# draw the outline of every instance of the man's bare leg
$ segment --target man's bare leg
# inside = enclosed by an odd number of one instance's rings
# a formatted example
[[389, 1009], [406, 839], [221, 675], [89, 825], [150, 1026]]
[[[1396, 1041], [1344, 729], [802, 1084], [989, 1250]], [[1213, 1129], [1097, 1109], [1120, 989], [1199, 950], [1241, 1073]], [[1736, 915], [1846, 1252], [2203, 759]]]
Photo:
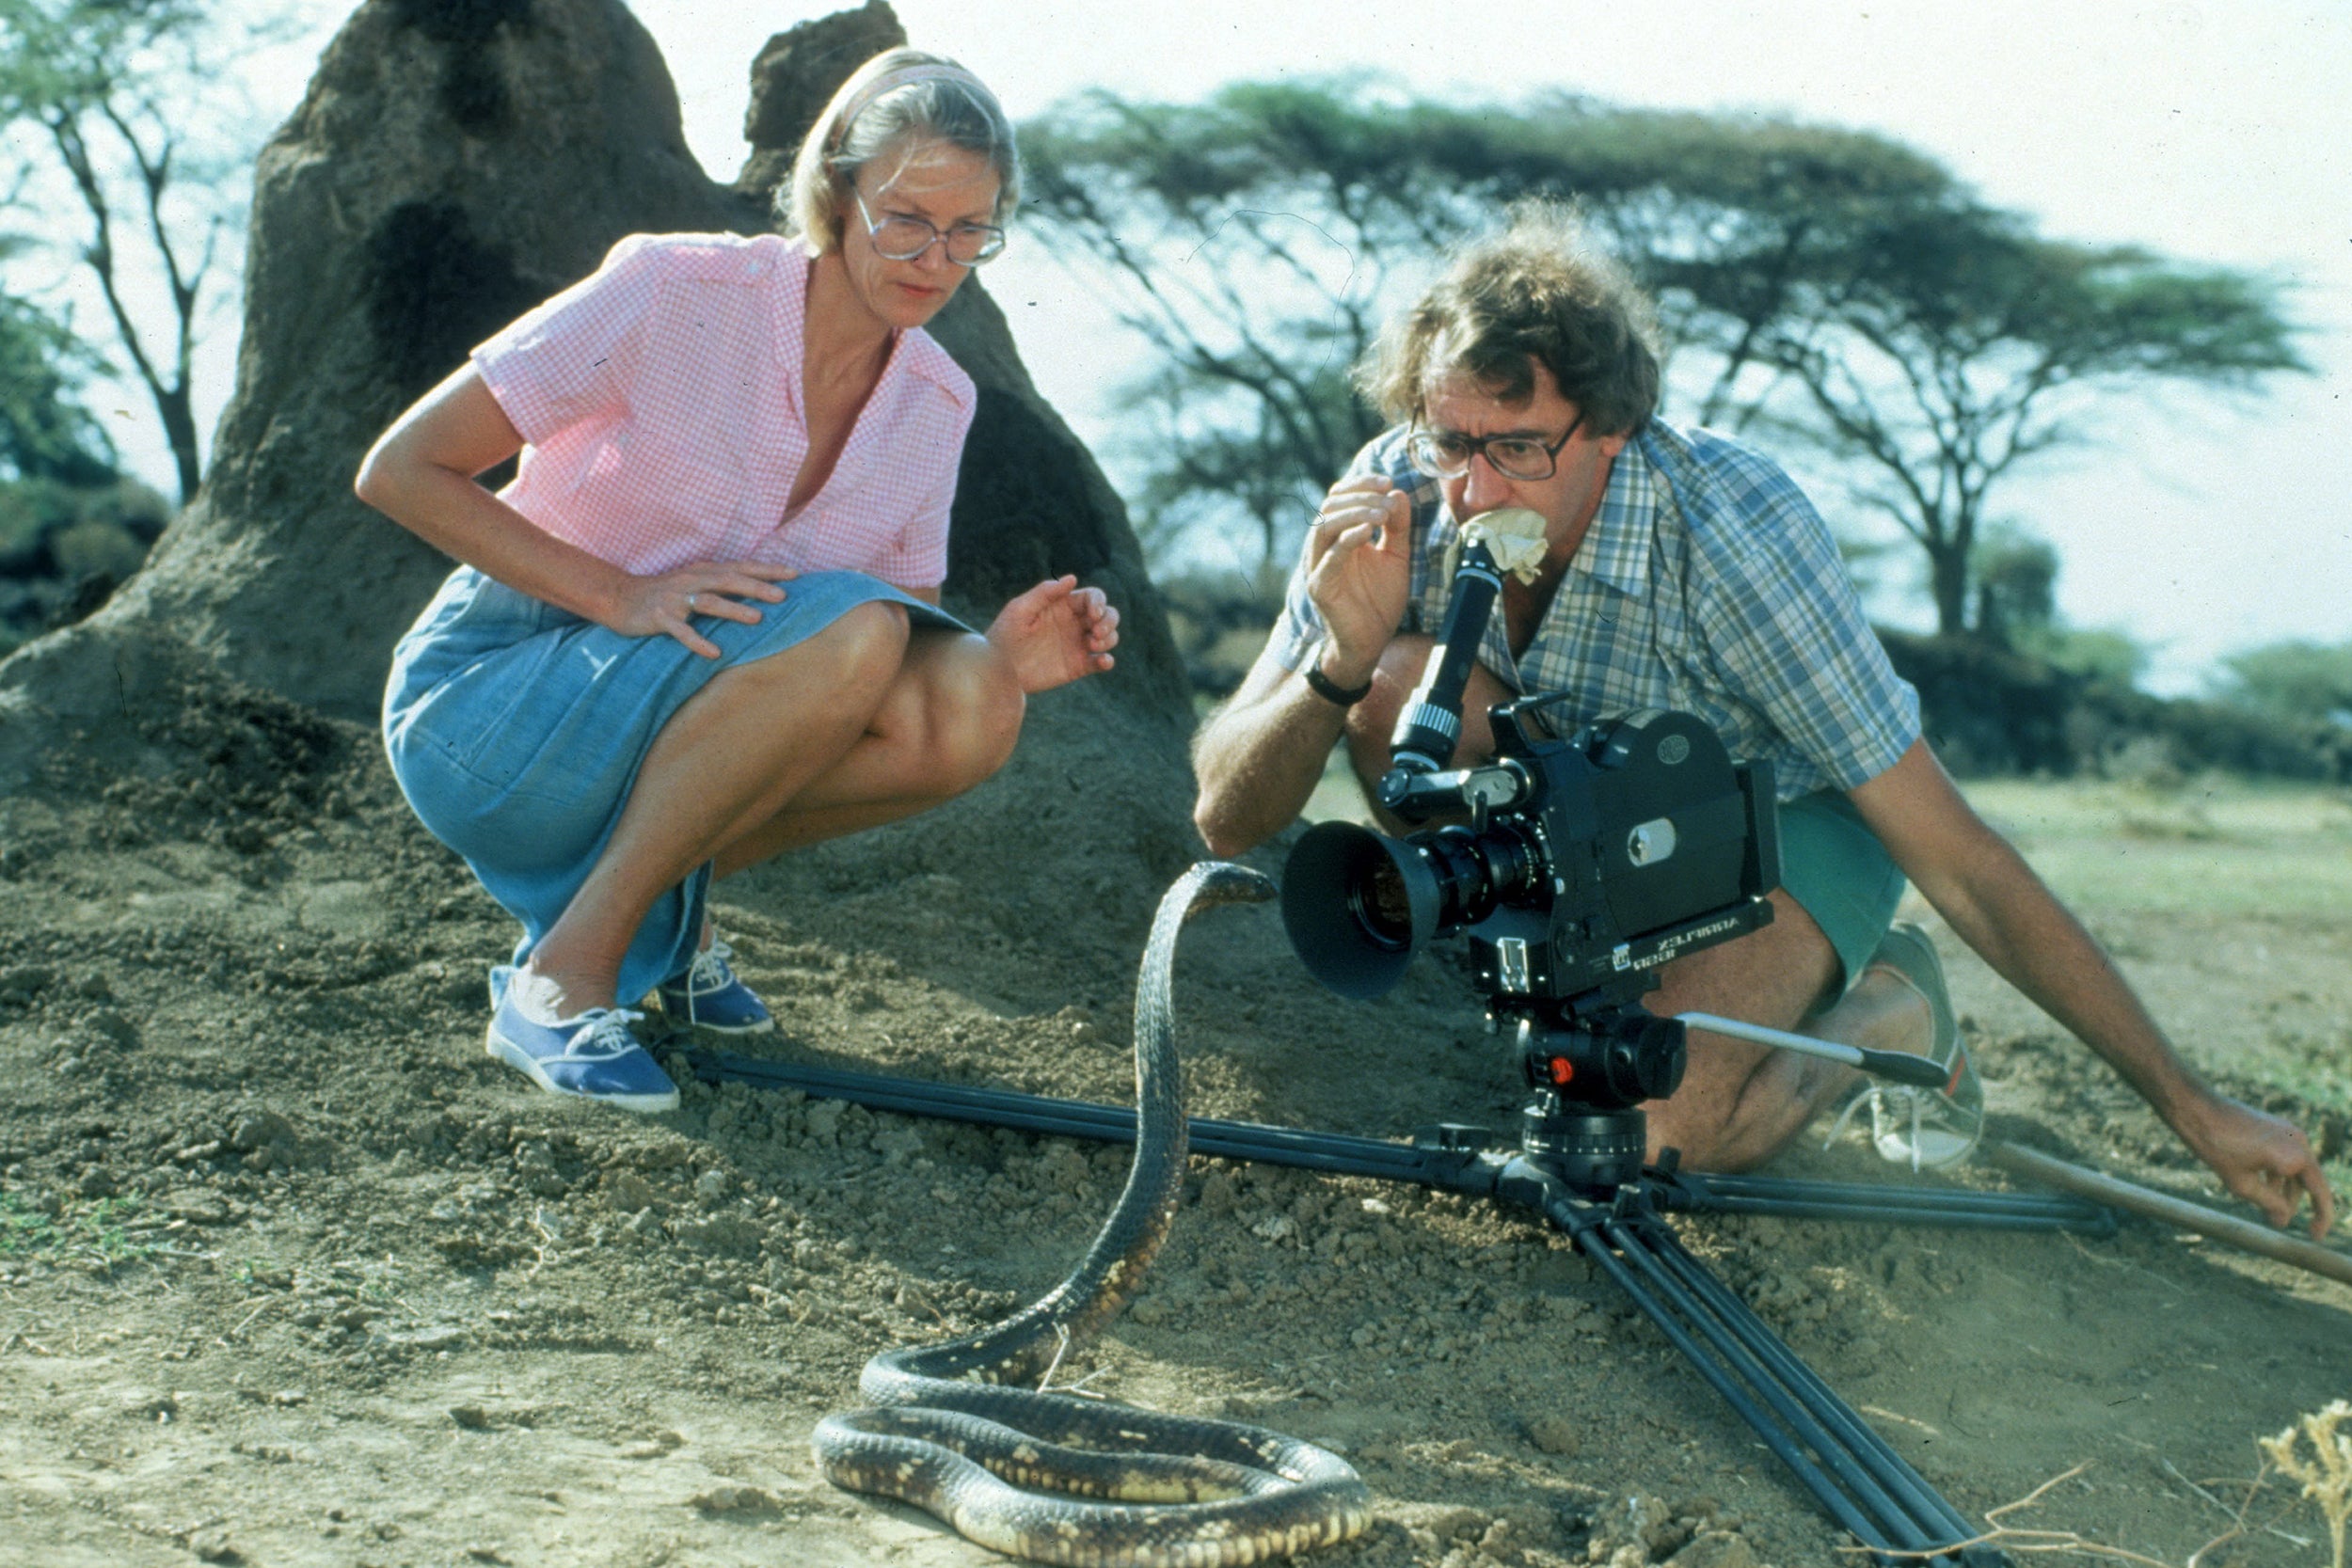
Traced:
[[[1733, 942], [1677, 959], [1661, 971], [1661, 986], [1643, 1002], [1661, 1017], [1703, 1011], [1869, 1049], [1924, 1053], [1931, 1043], [1932, 1023], [1924, 998], [1899, 977], [1884, 970], [1867, 970], [1843, 997], [1817, 1011], [1837, 973], [1835, 953], [1815, 921], [1783, 891], [1773, 891], [1774, 924]], [[1761, 1164], [1788, 1145], [1818, 1114], [1857, 1085], [1860, 1074], [1840, 1063], [1692, 1029], [1685, 1081], [1672, 1099], [1647, 1106], [1651, 1157], [1673, 1146], [1693, 1168], [1738, 1172]]]

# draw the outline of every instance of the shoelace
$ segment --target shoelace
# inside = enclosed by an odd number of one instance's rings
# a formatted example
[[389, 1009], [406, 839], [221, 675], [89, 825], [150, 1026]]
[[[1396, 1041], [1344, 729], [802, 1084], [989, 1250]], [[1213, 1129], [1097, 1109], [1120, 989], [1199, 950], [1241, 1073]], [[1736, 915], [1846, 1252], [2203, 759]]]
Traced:
[[722, 989], [736, 981], [729, 963], [733, 949], [723, 939], [714, 938], [710, 947], [697, 951], [686, 977], [686, 986], [690, 998], [696, 992], [706, 992]]
[[590, 1009], [577, 1020], [583, 1026], [576, 1030], [567, 1040], [563, 1057], [571, 1060], [592, 1060], [614, 1058], [642, 1048], [629, 1030], [629, 1025], [644, 1016], [641, 1011], [620, 1008]]
[[[1872, 1085], [1868, 1086], [1850, 1100], [1835, 1120], [1822, 1146], [1825, 1149], [1833, 1146], [1859, 1109], [1867, 1103], [1871, 1113], [1871, 1137], [1875, 1146], [1886, 1137], [1890, 1116], [1886, 1101], [1899, 1098], [1908, 1108], [1910, 1165], [1915, 1174], [1924, 1169], [1921, 1153], [1927, 1111], [1931, 1108], [1930, 1096], [1907, 1085]], [[1939, 1120], [1947, 1121], [1952, 1118], [1940, 1100], [1932, 1104]]]
[[683, 987], [687, 1023], [691, 1028], [699, 1022], [698, 1001], [700, 996], [726, 989], [736, 981], [728, 961], [733, 950], [723, 940], [714, 935], [710, 947], [697, 951], [684, 978]]

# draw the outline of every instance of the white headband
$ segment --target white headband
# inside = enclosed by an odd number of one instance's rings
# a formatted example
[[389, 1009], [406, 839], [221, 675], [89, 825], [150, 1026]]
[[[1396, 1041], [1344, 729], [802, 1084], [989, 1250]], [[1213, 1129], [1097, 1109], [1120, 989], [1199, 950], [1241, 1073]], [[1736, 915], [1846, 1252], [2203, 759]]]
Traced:
[[918, 63], [885, 71], [861, 90], [843, 113], [833, 133], [832, 143], [836, 150], [843, 144], [855, 119], [879, 98], [898, 88], [930, 81], [953, 81], [962, 84], [985, 99], [993, 97], [973, 73], [959, 66], [940, 63]]

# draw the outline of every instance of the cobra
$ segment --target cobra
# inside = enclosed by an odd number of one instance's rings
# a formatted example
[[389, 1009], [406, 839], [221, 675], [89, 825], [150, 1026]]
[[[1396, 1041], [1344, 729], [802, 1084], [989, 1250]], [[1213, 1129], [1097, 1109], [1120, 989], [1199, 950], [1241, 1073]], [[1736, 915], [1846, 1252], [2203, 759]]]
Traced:
[[1171, 980], [1177, 938], [1186, 918], [1207, 907], [1272, 897], [1269, 879], [1229, 862], [1195, 865], [1169, 888], [1158, 909], [1138, 977], [1135, 1029], [1138, 1116], [1136, 1151], [1126, 1187], [1084, 1259], [1056, 1289], [1004, 1322], [967, 1337], [878, 1354], [865, 1368], [859, 1389], [871, 1407], [826, 1418], [811, 1436], [817, 1461], [836, 1486], [899, 1498], [930, 1512], [973, 1541], [1009, 1555], [1076, 1568], [1215, 1568], [1264, 1561], [1354, 1539], [1371, 1524], [1370, 1494], [1352, 1467], [1327, 1449], [1263, 1429], [1039, 1390], [1054, 1367], [1109, 1323], [1134, 1295], [1169, 1231], [1183, 1186], [1189, 1140], [1173, 1036]]

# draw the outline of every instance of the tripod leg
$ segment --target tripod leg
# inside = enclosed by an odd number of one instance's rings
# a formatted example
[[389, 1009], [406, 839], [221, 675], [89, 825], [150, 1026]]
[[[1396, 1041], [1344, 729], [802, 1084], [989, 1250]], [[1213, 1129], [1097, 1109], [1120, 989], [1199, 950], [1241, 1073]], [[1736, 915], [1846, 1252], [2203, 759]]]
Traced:
[[1646, 1214], [1621, 1219], [1556, 1187], [1543, 1209], [1614, 1281], [1841, 1525], [1867, 1546], [1915, 1563], [1927, 1552], [1936, 1568], [2004, 1562], [2006, 1556], [1985, 1546], [1939, 1553], [1975, 1535], [1963, 1518], [1741, 1302], [1709, 1276], [1661, 1223]]
[[1753, 1353], [1765, 1370], [1794, 1395], [1840, 1444], [1868, 1468], [1872, 1475], [1940, 1544], [1962, 1541], [1979, 1533], [1949, 1503], [1836, 1392], [1765, 1325], [1740, 1299], [1713, 1277], [1669, 1232], [1658, 1228], [1660, 1261]]

